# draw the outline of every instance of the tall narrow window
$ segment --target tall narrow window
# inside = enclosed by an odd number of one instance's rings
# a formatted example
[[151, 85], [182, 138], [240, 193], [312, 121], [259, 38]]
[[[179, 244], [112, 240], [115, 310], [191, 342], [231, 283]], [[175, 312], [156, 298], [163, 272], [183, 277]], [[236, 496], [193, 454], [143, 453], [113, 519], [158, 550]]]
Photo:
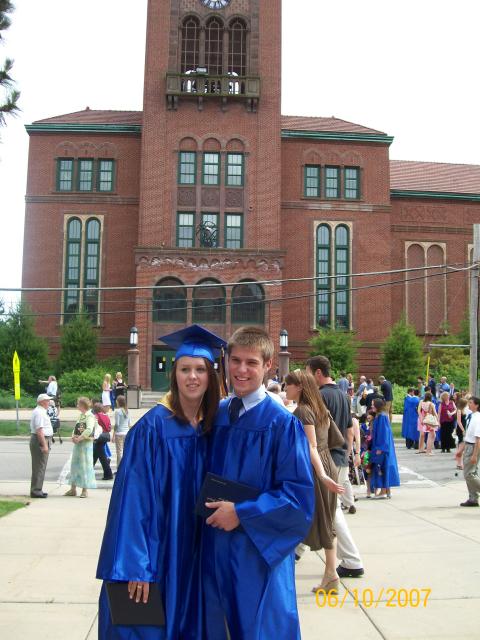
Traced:
[[195, 71], [199, 65], [199, 33], [200, 33], [198, 20], [192, 17], [185, 18], [182, 28], [182, 40], [181, 63], [181, 72], [186, 73], [190, 71]]
[[228, 153], [227, 156], [226, 185], [229, 186], [244, 186], [244, 158], [243, 154], [232, 153]]
[[243, 281], [233, 287], [232, 292], [232, 304], [231, 308], [232, 318], [232, 323], [237, 324], [256, 324], [263, 325], [265, 320], [265, 311], [264, 292], [262, 286], [252, 281]]
[[205, 57], [207, 70], [209, 75], [223, 75], [223, 24], [216, 18], [212, 18], [207, 24], [206, 28]]
[[307, 197], [320, 197], [320, 167], [316, 165], [306, 165], [304, 169], [304, 195]]
[[98, 306], [99, 294], [98, 290], [99, 278], [100, 238], [100, 222], [96, 219], [89, 219], [86, 224], [86, 240], [84, 262], [84, 286], [86, 289], [84, 293], [84, 301], [83, 306], [87, 312], [93, 323], [97, 324], [98, 316]]
[[349, 313], [348, 296], [349, 280], [348, 276], [349, 272], [349, 229], [345, 226], [341, 225], [336, 227], [335, 232], [335, 322], [336, 328], [345, 329], [349, 329]]
[[73, 180], [74, 160], [71, 158], [59, 158], [57, 161], [57, 191], [73, 191]]
[[179, 157], [178, 180], [179, 184], [190, 185], [194, 185], [196, 182], [196, 152], [180, 152]]
[[218, 286], [199, 287], [194, 289], [193, 294], [193, 322], [209, 324], [223, 324], [225, 321], [225, 309], [226, 295], [224, 287], [216, 280], [212, 279], [207, 279], [198, 283], [208, 285], [217, 284]]
[[208, 152], [203, 154], [203, 185], [218, 185], [220, 180], [220, 153], [210, 153]]
[[243, 214], [225, 214], [225, 223], [224, 228], [225, 238], [224, 242], [225, 248], [236, 249], [242, 248], [243, 244]]
[[81, 222], [78, 218], [73, 218], [68, 221], [67, 228], [65, 270], [65, 286], [67, 290], [65, 293], [64, 308], [64, 322], [68, 322], [80, 310], [80, 274], [81, 244], [82, 226]]
[[345, 199], [360, 199], [360, 172], [359, 168], [353, 167], [346, 167], [344, 175], [345, 175]]
[[219, 214], [215, 213], [202, 213], [202, 226], [200, 230], [200, 247], [213, 248], [218, 246], [218, 226]]
[[165, 278], [157, 282], [157, 287], [167, 287], [163, 289], [155, 289], [153, 296], [153, 321], [164, 323], [180, 323], [185, 324], [187, 321], [187, 302], [186, 291], [181, 281], [175, 278]]
[[98, 159], [98, 165], [97, 188], [99, 192], [112, 192], [114, 189], [114, 168], [115, 164], [113, 159]]
[[320, 225], [317, 229], [317, 321], [317, 325], [323, 327], [330, 325], [330, 277], [330, 256], [331, 234], [329, 225]]
[[78, 191], [93, 191], [93, 175], [94, 163], [93, 159], [80, 159], [78, 162]]
[[234, 75], [245, 76], [247, 72], [246, 66], [247, 58], [247, 48], [246, 41], [247, 33], [245, 25], [241, 20], [236, 19], [230, 24], [229, 31], [229, 44], [228, 67], [228, 73]]
[[177, 215], [177, 246], [187, 248], [194, 247], [195, 241], [195, 213], [183, 213], [179, 212]]
[[339, 198], [340, 194], [340, 171], [339, 167], [326, 166], [325, 169], [325, 198]]

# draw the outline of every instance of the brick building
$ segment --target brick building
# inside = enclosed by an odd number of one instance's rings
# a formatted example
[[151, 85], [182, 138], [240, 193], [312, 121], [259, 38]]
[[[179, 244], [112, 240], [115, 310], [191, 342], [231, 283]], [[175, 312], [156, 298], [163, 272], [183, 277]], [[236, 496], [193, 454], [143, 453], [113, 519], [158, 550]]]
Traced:
[[[390, 135], [334, 118], [281, 116], [281, 1], [273, 0], [149, 0], [143, 112], [123, 112], [86, 110], [35, 122], [27, 127], [30, 143], [24, 247], [23, 287], [61, 288], [65, 291], [25, 293], [38, 318], [37, 328], [56, 352], [61, 327], [79, 307], [86, 307], [98, 327], [101, 355], [126, 352], [130, 327], [135, 324], [139, 331], [141, 386], [161, 389], [172, 363], [158, 336], [194, 320], [225, 336], [244, 322], [264, 325], [274, 337], [287, 327], [294, 359], [305, 355], [308, 340], [318, 325], [354, 329], [363, 342], [361, 368], [371, 372], [378, 370], [378, 346], [404, 309], [421, 336], [439, 335], [448, 321], [456, 329], [468, 302], [467, 275], [442, 268], [426, 279], [428, 265], [466, 264], [470, 257], [473, 223], [480, 220], [480, 167], [397, 161], [389, 159]], [[352, 274], [407, 268], [420, 269], [410, 273], [360, 277]], [[368, 285], [400, 281], [374, 290]]]

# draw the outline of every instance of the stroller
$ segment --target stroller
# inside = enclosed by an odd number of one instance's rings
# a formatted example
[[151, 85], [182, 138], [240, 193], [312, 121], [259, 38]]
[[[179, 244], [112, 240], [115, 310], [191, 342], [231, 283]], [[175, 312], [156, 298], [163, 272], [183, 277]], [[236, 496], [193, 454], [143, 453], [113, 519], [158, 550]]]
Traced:
[[52, 399], [47, 410], [47, 414], [49, 417], [52, 426], [53, 432], [52, 443], [55, 443], [55, 437], [58, 436], [60, 444], [64, 444], [63, 443], [60, 433], [60, 421], [58, 415], [58, 410], [55, 404], [54, 398]]

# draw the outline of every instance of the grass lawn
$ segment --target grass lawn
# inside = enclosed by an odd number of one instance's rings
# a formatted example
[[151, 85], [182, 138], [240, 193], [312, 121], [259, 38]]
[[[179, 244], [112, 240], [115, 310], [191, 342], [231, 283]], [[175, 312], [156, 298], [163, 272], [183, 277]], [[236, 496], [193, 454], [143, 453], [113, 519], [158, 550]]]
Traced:
[[392, 425], [392, 430], [394, 438], [400, 438], [402, 437], [401, 433], [402, 427], [402, 423], [400, 422], [393, 422]]
[[[19, 429], [17, 432], [17, 424], [15, 420], [11, 421], [0, 421], [0, 436], [7, 436], [26, 435], [30, 434], [30, 421], [19, 420]], [[74, 423], [68, 422], [64, 422], [61, 426], [61, 436], [66, 438], [70, 436], [74, 427]]]
[[25, 506], [26, 502], [19, 501], [6, 499], [0, 499], [0, 518], [12, 512]]

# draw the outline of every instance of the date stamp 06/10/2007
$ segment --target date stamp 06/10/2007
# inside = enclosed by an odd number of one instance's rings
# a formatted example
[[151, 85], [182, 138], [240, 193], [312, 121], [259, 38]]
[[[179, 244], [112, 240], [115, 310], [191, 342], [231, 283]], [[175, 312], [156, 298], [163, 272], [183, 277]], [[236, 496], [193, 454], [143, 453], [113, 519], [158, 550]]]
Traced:
[[319, 589], [315, 592], [316, 604], [319, 608], [341, 608], [347, 604], [353, 603], [355, 607], [363, 607], [367, 609], [383, 606], [389, 608], [415, 608], [426, 607], [432, 590], [428, 588], [417, 589], [417, 588], [410, 589], [382, 588], [377, 592], [370, 588], [354, 589], [349, 591], [345, 590], [344, 594], [341, 596], [334, 590], [328, 592], [323, 589]]

